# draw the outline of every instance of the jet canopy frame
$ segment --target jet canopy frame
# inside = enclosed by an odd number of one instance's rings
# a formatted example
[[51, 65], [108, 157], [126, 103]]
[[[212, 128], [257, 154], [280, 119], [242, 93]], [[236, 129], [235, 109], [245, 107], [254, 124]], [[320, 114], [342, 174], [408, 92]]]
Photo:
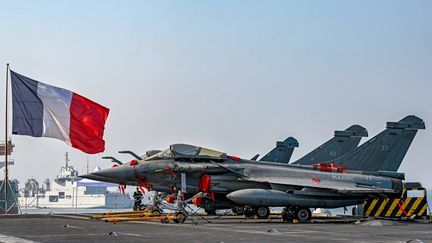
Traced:
[[207, 161], [222, 162], [227, 160], [227, 154], [222, 152], [197, 146], [186, 144], [174, 144], [169, 146], [170, 148], [160, 152], [146, 159], [147, 160], [160, 160], [173, 159], [177, 161], [205, 162]]
[[225, 161], [227, 158], [227, 154], [225, 153], [214, 150], [192, 145], [186, 144], [174, 144], [170, 146], [170, 149], [172, 153], [175, 160], [188, 161], [197, 161], [195, 162], [208, 161], [210, 160], [215, 161]]

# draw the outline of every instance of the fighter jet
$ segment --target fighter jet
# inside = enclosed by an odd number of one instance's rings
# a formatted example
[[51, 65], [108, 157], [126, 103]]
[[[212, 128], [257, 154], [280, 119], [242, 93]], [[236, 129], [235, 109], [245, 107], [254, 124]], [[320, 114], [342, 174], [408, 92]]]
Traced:
[[198, 205], [205, 208], [209, 205], [225, 208], [233, 203], [247, 207], [247, 215], [256, 215], [260, 217], [266, 217], [269, 213], [269, 207], [285, 207], [281, 214], [285, 221], [295, 219], [308, 220], [311, 216], [310, 208], [334, 208], [360, 204], [370, 198], [400, 197], [404, 174], [396, 172], [412, 141], [418, 129], [425, 129], [424, 121], [414, 116], [408, 116], [400, 121], [387, 123], [387, 129], [364, 144], [336, 160], [312, 165], [265, 163], [244, 159], [224, 153], [202, 147], [184, 144], [173, 144], [167, 149], [143, 160], [128, 163], [82, 176], [91, 179], [124, 184], [143, 185], [161, 192], [172, 192], [175, 188], [179, 188], [190, 197], [201, 199], [196, 201]]
[[[334, 131], [334, 137], [329, 140], [295, 162], [297, 164], [307, 164], [313, 161], [327, 161], [333, 158], [343, 155], [357, 147], [362, 137], [368, 136], [367, 130], [363, 127], [359, 125], [353, 125], [343, 131]], [[258, 161], [265, 163], [271, 162], [282, 163], [288, 163], [295, 148], [299, 146], [298, 142], [294, 137], [289, 137], [283, 141], [277, 141], [276, 146]], [[232, 209], [235, 214], [244, 214], [244, 209], [243, 205], [238, 206], [227, 200], [226, 195], [217, 193], [213, 195], [218, 199], [216, 203], [211, 200], [204, 199], [206, 213], [211, 214], [215, 214], [217, 209]], [[152, 150], [146, 152], [143, 156], [139, 156], [131, 151], [119, 151], [119, 153], [126, 153], [132, 155], [135, 159], [142, 160], [160, 151], [161, 150]], [[101, 158], [109, 159], [116, 164], [114, 166], [122, 165], [122, 162], [115, 158], [106, 156]], [[259, 153], [251, 159], [252, 160], [257, 160]], [[124, 188], [126, 185], [120, 185], [120, 188]]]

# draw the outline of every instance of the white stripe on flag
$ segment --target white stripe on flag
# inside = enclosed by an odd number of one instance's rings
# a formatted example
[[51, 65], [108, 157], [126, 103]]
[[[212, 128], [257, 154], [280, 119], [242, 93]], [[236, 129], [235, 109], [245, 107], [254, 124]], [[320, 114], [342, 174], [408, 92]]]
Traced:
[[64, 89], [44, 84], [39, 82], [37, 89], [37, 93], [38, 97], [42, 100], [43, 106], [43, 132], [42, 136], [47, 137], [56, 138], [64, 141], [69, 145], [71, 144], [69, 135], [70, 127], [70, 107], [72, 96], [72, 92]]

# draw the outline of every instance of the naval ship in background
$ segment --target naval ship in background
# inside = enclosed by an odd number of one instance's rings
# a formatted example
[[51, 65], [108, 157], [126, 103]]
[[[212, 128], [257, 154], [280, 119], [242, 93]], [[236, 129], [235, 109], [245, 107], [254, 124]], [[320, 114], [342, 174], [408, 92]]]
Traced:
[[[120, 209], [125, 208], [131, 208], [133, 203], [132, 198], [127, 194], [120, 193], [117, 184], [106, 183], [80, 178], [77, 171], [69, 163], [68, 153], [65, 153], [66, 161], [65, 165], [61, 167], [60, 171], [52, 183], [48, 179], [44, 181], [44, 185], [40, 187], [38, 182], [33, 178], [28, 180], [20, 191], [20, 195], [18, 198], [18, 202], [22, 210], [26, 208], [77, 208], [81, 209], [100, 208]], [[94, 171], [101, 170], [97, 166]]]

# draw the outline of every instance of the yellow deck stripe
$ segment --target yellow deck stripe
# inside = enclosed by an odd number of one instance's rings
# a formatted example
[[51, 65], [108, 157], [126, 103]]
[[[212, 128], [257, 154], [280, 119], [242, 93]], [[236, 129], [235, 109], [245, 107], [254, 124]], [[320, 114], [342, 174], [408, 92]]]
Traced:
[[392, 211], [393, 211], [397, 204], [399, 200], [400, 199], [394, 199], [393, 203], [392, 204], [388, 210], [385, 215], [387, 217], [391, 216]]
[[381, 205], [375, 214], [376, 217], [379, 216], [385, 207], [387, 203], [389, 200], [390, 199], [386, 198]]
[[407, 213], [407, 216], [411, 216], [415, 210], [416, 210], [420, 203], [423, 199], [423, 197], [419, 197], [419, 199], [418, 197], [412, 206]]
[[371, 204], [367, 210], [366, 212], [366, 216], [370, 216], [370, 214], [373, 209], [377, 203], [378, 201], [379, 200], [375, 199], [371, 202]]
[[410, 196], [409, 199], [408, 197], [406, 201], [405, 199], [405, 201], [399, 209], [399, 210], [396, 215], [397, 217], [401, 216], [402, 213], [405, 208], [409, 203], [412, 198]]
[[426, 205], [425, 203], [423, 207], [418, 214], [418, 216], [422, 216], [425, 211], [427, 207], [427, 203]]

